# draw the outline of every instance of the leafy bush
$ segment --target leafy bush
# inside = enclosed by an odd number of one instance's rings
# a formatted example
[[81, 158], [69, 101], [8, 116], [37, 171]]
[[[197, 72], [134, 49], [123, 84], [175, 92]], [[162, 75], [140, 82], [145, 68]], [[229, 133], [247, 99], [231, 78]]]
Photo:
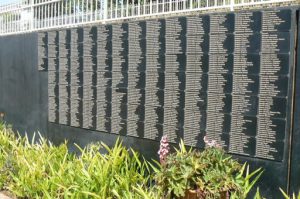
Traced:
[[160, 169], [155, 169], [156, 173], [157, 191], [158, 189], [163, 199], [164, 198], [180, 198], [185, 196], [188, 190], [195, 190], [197, 193], [197, 198], [222, 198], [227, 195], [227, 197], [240, 199], [245, 198], [262, 173], [261, 168], [249, 174], [249, 168], [246, 164], [242, 165], [228, 155], [219, 147], [211, 147], [207, 148], [202, 152], [190, 149], [189, 151], [185, 148], [184, 144], [181, 140], [180, 149], [176, 149], [176, 152], [163, 157], [163, 163]]
[[11, 161], [12, 154], [11, 152], [13, 145], [12, 145], [16, 139], [13, 132], [12, 131], [4, 122], [0, 121], [0, 167], [0, 190], [3, 189], [4, 185], [9, 181], [8, 173], [11, 168]]
[[293, 194], [290, 198], [287, 193], [285, 193], [280, 187], [280, 190], [284, 197], [284, 199], [300, 199], [300, 192], [299, 192], [297, 197], [295, 193], [293, 193]]
[[258, 187], [255, 195], [254, 198], [255, 199], [265, 199], [265, 198], [261, 196], [259, 189]]
[[[41, 137], [37, 143], [30, 142], [27, 137], [14, 136], [11, 129], [3, 127], [0, 131], [0, 189], [5, 189], [19, 198], [83, 198], [155, 198], [154, 194], [149, 191], [151, 179], [148, 163], [140, 157], [138, 153], [130, 149], [123, 147], [121, 142], [117, 141], [114, 147], [110, 148], [103, 143], [93, 144], [83, 149], [78, 147], [81, 151], [81, 155], [77, 156], [68, 152], [67, 144], [65, 143], [59, 146], [55, 146]], [[100, 149], [105, 151], [105, 154], [99, 154]]]
[[[231, 193], [230, 198], [244, 199], [262, 173], [260, 169], [249, 174], [249, 166], [239, 164], [218, 147], [211, 147], [201, 152], [194, 150], [187, 150], [182, 141], [175, 153], [169, 154], [169, 147], [166, 138], [159, 153], [162, 164], [154, 166], [146, 161], [136, 152], [131, 149], [125, 149], [119, 139], [112, 149], [103, 143], [92, 144], [84, 148], [77, 147], [81, 152], [79, 156], [68, 152], [67, 143], [55, 146], [41, 137], [32, 141], [14, 134], [12, 129], [0, 122], [0, 190], [7, 190], [18, 198], [44, 198], [48, 199], [73, 198], [83, 199], [88, 198], [113, 199], [117, 198], [134, 199], [179, 198], [185, 195], [188, 189], [195, 190], [204, 198], [220, 198], [222, 194]], [[258, 191], [255, 199], [261, 198]], [[215, 143], [208, 143], [211, 146]]]

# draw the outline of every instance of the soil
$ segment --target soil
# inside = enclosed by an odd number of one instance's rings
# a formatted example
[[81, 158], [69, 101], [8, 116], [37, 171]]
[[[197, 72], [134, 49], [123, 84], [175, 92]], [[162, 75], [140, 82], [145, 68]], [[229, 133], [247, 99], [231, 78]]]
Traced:
[[11, 194], [6, 191], [0, 191], [0, 199], [16, 199], [14, 197], [10, 197]]

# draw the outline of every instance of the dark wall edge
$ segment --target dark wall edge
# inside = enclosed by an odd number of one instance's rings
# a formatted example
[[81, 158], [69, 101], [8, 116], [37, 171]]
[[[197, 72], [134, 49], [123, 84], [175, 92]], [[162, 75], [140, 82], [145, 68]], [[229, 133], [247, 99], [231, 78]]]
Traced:
[[295, 87], [294, 94], [295, 92], [294, 101], [294, 118], [293, 133], [292, 138], [291, 159], [291, 163], [290, 168], [291, 166], [290, 174], [289, 191], [290, 193], [294, 192], [298, 192], [300, 187], [300, 45], [299, 47], [300, 41], [300, 11], [299, 9], [297, 13], [298, 27], [298, 39], [296, 48], [295, 62], [296, 60], [295, 67], [296, 65], [295, 74], [296, 75], [295, 82]]

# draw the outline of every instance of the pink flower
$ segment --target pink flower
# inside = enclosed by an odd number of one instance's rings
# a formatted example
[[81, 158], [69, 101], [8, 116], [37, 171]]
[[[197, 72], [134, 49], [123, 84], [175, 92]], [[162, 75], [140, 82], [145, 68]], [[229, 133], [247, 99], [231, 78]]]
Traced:
[[207, 147], [210, 148], [215, 147], [216, 148], [220, 148], [221, 146], [215, 141], [217, 140], [208, 140], [206, 136], [204, 136], [204, 141]]
[[161, 164], [164, 164], [167, 156], [169, 154], [170, 150], [169, 144], [168, 141], [166, 134], [165, 136], [162, 136], [160, 143], [160, 148], [158, 152]]

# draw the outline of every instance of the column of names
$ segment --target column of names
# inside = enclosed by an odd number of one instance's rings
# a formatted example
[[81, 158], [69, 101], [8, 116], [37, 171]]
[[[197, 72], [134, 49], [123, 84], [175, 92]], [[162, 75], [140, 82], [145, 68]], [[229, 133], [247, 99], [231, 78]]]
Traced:
[[128, 75], [128, 24], [124, 23], [122, 24], [116, 24], [112, 25], [112, 104], [111, 127], [111, 132], [117, 134], [126, 135], [127, 131], [127, 121], [126, 123], [127, 115], [127, 97]]
[[145, 102], [145, 118], [144, 137], [150, 139], [155, 140], [159, 140], [163, 132], [163, 124], [164, 114], [163, 110], [164, 102], [164, 81], [165, 73], [164, 75], [165, 67], [164, 63], [165, 57], [164, 58], [165, 48], [165, 41], [164, 37], [165, 31], [165, 20], [147, 20], [146, 23], [146, 63]]
[[128, 113], [127, 118], [127, 129], [128, 135], [138, 137], [144, 137], [144, 127], [145, 93], [145, 89], [146, 51], [146, 38], [145, 40], [146, 32], [146, 22], [130, 22], [128, 26], [128, 40], [131, 41], [127, 43], [129, 44], [128, 51], [128, 98], [127, 109]]
[[112, 71], [112, 58], [111, 54], [112, 48], [112, 26], [110, 25], [104, 26], [106, 25], [102, 25], [97, 27], [97, 108], [96, 113], [97, 111], [96, 122], [96, 129], [100, 131], [107, 132], [111, 132], [111, 101]]
[[58, 50], [59, 52], [58, 45], [59, 41], [58, 40], [58, 31], [48, 32], [48, 46], [47, 44], [48, 52], [48, 103], [48, 120], [51, 122], [59, 123], [59, 97], [58, 88], [59, 76], [58, 69], [59, 57]]

